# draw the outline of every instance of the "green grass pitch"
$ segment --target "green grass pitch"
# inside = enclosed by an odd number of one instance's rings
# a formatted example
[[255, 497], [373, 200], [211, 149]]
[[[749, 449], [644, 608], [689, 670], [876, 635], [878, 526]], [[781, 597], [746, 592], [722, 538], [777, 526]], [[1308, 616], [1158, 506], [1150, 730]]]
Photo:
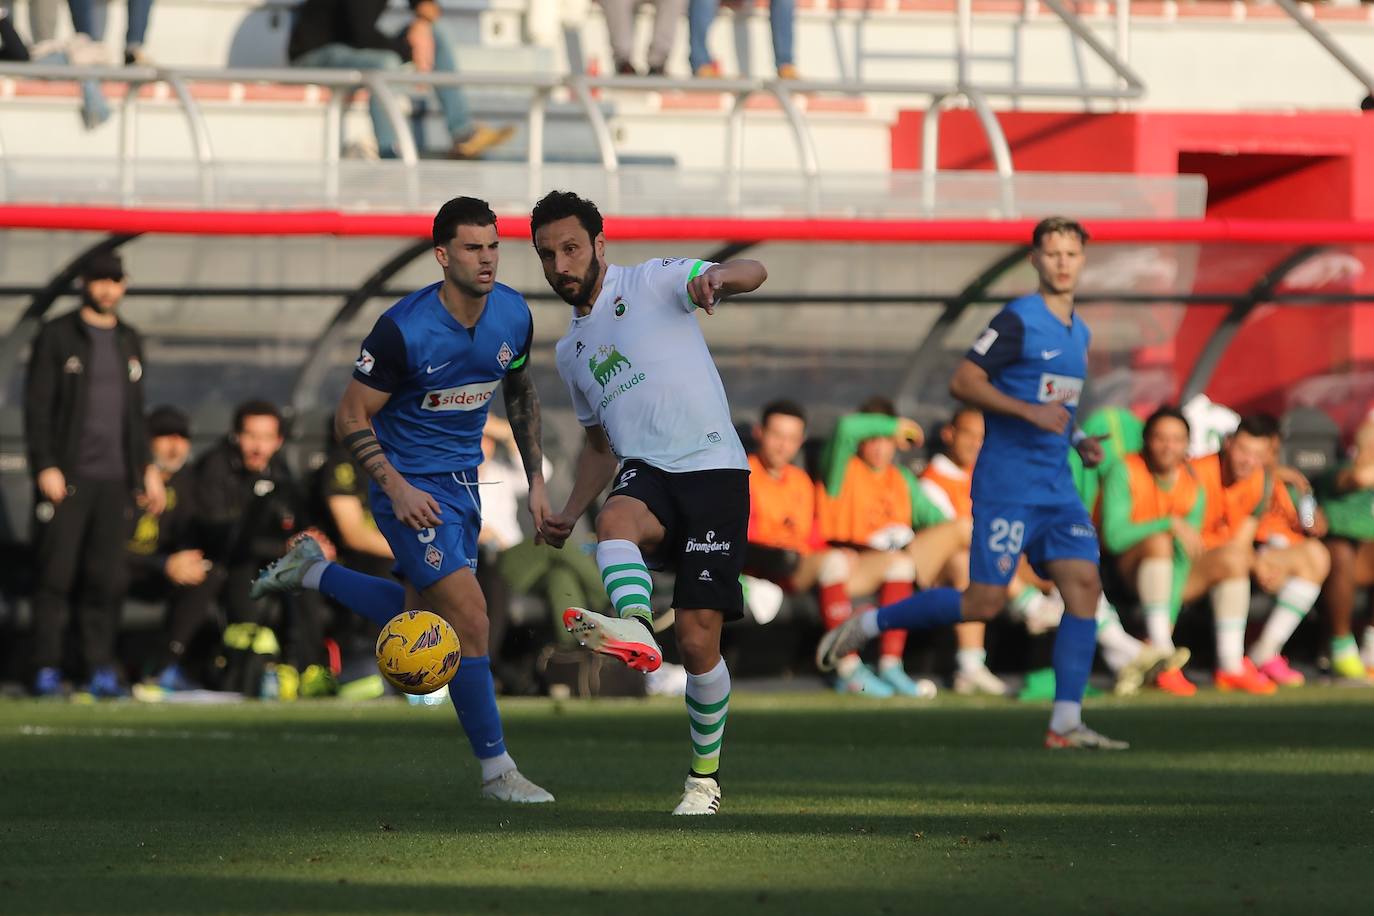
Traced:
[[1089, 723], [1136, 746], [1122, 755], [1039, 750], [1046, 708], [943, 697], [932, 704], [876, 703], [821, 694], [757, 695], [736, 691], [724, 745], [724, 809], [716, 818], [670, 819], [687, 761], [686, 719], [680, 701], [504, 701], [508, 743], [524, 771], [559, 797], [554, 806], [519, 808], [476, 799], [476, 770], [449, 707], [308, 703], [219, 707], [0, 703], [0, 913], [534, 913], [563, 914], [1056, 913], [1368, 913], [1374, 864], [1374, 690], [1307, 688], [1267, 699], [1217, 697], [1092, 702]]

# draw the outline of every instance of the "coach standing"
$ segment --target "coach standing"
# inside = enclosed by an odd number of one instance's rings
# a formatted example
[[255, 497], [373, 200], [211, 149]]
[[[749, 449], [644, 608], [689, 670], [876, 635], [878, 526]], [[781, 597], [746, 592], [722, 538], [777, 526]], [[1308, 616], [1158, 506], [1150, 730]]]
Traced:
[[124, 693], [115, 658], [118, 618], [128, 579], [124, 551], [132, 526], [136, 499], [149, 511], [160, 514], [165, 504], [164, 485], [150, 459], [143, 414], [143, 353], [138, 332], [118, 319], [117, 310], [127, 288], [122, 261], [117, 254], [102, 252], [90, 257], [82, 268], [81, 308], [48, 322], [36, 337], [29, 365], [25, 395], [25, 425], [29, 462], [35, 476], [35, 538], [37, 581], [34, 597], [36, 694], [53, 696], [62, 690], [63, 645], [74, 588], [80, 581], [80, 630], [91, 694], [114, 697]]

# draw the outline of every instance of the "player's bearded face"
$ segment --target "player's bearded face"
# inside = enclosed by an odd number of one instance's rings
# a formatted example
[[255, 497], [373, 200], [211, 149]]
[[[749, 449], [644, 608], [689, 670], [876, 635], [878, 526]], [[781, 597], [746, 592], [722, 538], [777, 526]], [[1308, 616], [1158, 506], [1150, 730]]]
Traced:
[[553, 279], [554, 291], [569, 304], [575, 307], [586, 306], [590, 301], [592, 292], [595, 288], [600, 272], [599, 260], [593, 255], [581, 276], [565, 274], [558, 274]]
[[103, 315], [113, 313], [121, 301], [125, 291], [125, 284], [124, 280], [108, 279], [94, 279], [87, 282], [82, 288], [82, 299], [85, 306]]

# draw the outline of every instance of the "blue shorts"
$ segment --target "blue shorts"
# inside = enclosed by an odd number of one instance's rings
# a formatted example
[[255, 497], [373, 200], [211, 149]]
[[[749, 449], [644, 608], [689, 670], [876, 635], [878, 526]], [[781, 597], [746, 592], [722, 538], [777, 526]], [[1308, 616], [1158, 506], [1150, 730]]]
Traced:
[[369, 494], [374, 520], [392, 549], [396, 562], [395, 571], [417, 590], [424, 590], [446, 576], [465, 568], [476, 571], [481, 515], [476, 469], [456, 473], [432, 475], [407, 475], [406, 480], [413, 486], [431, 495], [441, 507], [440, 526], [417, 530], [401, 522], [395, 516], [390, 498], [373, 481]]
[[982, 503], [975, 501], [973, 507], [973, 531], [970, 558], [970, 578], [978, 584], [1007, 585], [1016, 571], [1020, 555], [1024, 553], [1038, 576], [1047, 577], [1046, 564], [1054, 560], [1079, 559], [1097, 564], [1099, 560], [1098, 536], [1091, 518], [1080, 502], [1049, 506], [1030, 506], [1014, 503]]

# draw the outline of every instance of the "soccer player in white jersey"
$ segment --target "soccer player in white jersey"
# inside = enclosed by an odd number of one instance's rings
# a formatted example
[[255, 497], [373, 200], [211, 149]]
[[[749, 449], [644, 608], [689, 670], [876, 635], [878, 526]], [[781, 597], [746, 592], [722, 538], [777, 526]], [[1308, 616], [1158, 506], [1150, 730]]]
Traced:
[[743, 598], [739, 580], [744, 561], [749, 513], [748, 461], [733, 424], [723, 386], [695, 316], [697, 308], [711, 315], [722, 297], [756, 290], [766, 279], [765, 267], [752, 259], [715, 264], [694, 259], [655, 259], [630, 267], [607, 264], [601, 215], [594, 204], [570, 192], [554, 191], [535, 205], [530, 222], [534, 244], [549, 284], [574, 310], [569, 330], [556, 346], [557, 364], [586, 433], [572, 492], [562, 512], [547, 518], [542, 533], [551, 544], [561, 545], [590, 503], [615, 479], [615, 485], [597, 517], [597, 560], [615, 615], [570, 607], [563, 623], [585, 645], [647, 673], [661, 665], [661, 654], [652, 632], [651, 581], [646, 560], [676, 573], [673, 601], [678, 647], [688, 675], [686, 695], [694, 757], [677, 815], [714, 815], [720, 805], [719, 760], [730, 694], [729, 672], [719, 652], [722, 623], [743, 616]]

